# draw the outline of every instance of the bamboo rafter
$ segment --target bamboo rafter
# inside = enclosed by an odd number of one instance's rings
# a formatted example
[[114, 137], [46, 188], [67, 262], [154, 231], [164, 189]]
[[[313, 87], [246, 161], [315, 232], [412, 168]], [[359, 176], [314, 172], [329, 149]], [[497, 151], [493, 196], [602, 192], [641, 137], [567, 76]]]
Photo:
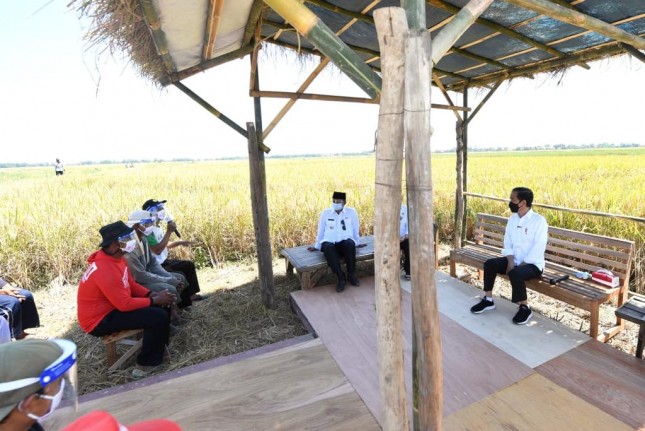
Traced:
[[362, 21], [372, 25], [374, 25], [374, 21], [372, 17], [360, 12], [356, 12], [342, 8], [338, 6], [334, 5], [322, 0], [303, 0], [307, 3], [313, 4], [320, 7], [348, 17]]
[[175, 71], [175, 67], [167, 45], [165, 34], [161, 28], [161, 24], [159, 18], [152, 2], [152, 0], [141, 0], [141, 3], [145, 19], [150, 29], [157, 51], [163, 62], [167, 74], [173, 74]]
[[165, 86], [182, 80], [194, 75], [205, 71], [213, 67], [215, 67], [235, 59], [241, 58], [252, 52], [254, 47], [252, 45], [248, 45], [236, 50], [214, 58], [184, 70], [169, 75], [167, 80], [162, 80], [161, 84]]
[[251, 9], [249, 16], [249, 19], [246, 26], [243, 41], [243, 46], [249, 45], [255, 33], [255, 30], [257, 27], [265, 7], [265, 3], [261, 0], [254, 0]]
[[205, 42], [203, 46], [202, 61], [208, 60], [212, 55], [216, 41], [220, 21], [225, 0], [209, 0], [209, 8], [208, 17], [205, 35]]

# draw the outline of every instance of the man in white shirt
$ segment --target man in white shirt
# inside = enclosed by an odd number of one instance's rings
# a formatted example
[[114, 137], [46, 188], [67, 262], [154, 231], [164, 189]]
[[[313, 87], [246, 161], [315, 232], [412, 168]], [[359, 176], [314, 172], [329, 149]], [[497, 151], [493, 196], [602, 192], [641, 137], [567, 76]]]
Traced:
[[405, 273], [405, 279], [410, 281], [410, 263], [409, 240], [407, 206], [402, 203], [400, 213], [400, 248], [403, 253], [403, 266]]
[[320, 216], [316, 243], [314, 247], [308, 247], [310, 251], [322, 251], [329, 266], [338, 278], [336, 292], [343, 292], [346, 284], [345, 277], [340, 265], [340, 256], [346, 260], [347, 278], [352, 285], [357, 286], [361, 284], [355, 274], [356, 258], [356, 248], [361, 246], [359, 236], [359, 220], [355, 208], [345, 207], [346, 199], [346, 192], [334, 192], [332, 198], [332, 207], [324, 210]]
[[484, 289], [485, 295], [480, 302], [471, 308], [471, 312], [478, 314], [495, 308], [492, 296], [492, 290], [497, 274], [507, 274], [512, 287], [512, 302], [519, 304], [519, 310], [513, 318], [515, 324], [526, 324], [533, 314], [527, 303], [526, 280], [541, 277], [546, 263], [544, 258], [548, 235], [548, 225], [544, 217], [532, 211], [533, 192], [529, 189], [524, 187], [518, 187], [513, 189], [510, 197], [509, 208], [512, 214], [507, 223], [504, 239], [503, 257], [490, 259], [484, 263]]

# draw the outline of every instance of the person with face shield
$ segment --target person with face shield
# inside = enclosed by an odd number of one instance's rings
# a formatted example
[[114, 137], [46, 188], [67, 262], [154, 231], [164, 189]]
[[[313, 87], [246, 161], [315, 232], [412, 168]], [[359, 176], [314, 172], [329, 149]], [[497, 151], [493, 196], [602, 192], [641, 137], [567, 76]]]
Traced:
[[[184, 289], [186, 282], [184, 276], [178, 273], [171, 273], [165, 270], [158, 262], [152, 253], [148, 244], [144, 237], [152, 233], [154, 225], [155, 218], [154, 214], [148, 211], [136, 210], [130, 214], [127, 224], [134, 229], [136, 247], [126, 251], [125, 258], [129, 268], [135, 281], [150, 290], [155, 292], [168, 291], [180, 301], [180, 293]], [[171, 308], [171, 323], [177, 325], [183, 323], [177, 312], [177, 307], [175, 303]]]
[[169, 307], [176, 301], [176, 297], [166, 290], [154, 292], [142, 286], [135, 281], [128, 268], [124, 255], [128, 250], [133, 250], [137, 245], [134, 230], [120, 220], [102, 227], [99, 231], [102, 237], [101, 249], [90, 256], [88, 260], [89, 265], [80, 281], [77, 297], [77, 310], [79, 325], [88, 334], [101, 337], [121, 330], [134, 329], [144, 329], [142, 350], [137, 358], [137, 374], [142, 375], [163, 362], [163, 356], [169, 341], [170, 329]]
[[337, 284], [336, 291], [340, 293], [345, 289], [346, 277], [341, 268], [340, 261], [341, 256], [345, 259], [347, 272], [347, 280], [354, 286], [361, 284], [355, 274], [356, 262], [356, 248], [364, 246], [360, 244], [359, 231], [359, 221], [356, 209], [345, 206], [346, 200], [346, 192], [334, 192], [332, 196], [332, 206], [322, 211], [319, 221], [316, 243], [314, 247], [309, 247], [308, 251], [322, 251], [329, 267], [337, 275]]
[[[181, 300], [178, 305], [179, 309], [190, 307], [194, 301], [200, 301], [206, 298], [199, 294], [200, 288], [195, 265], [192, 261], [168, 258], [170, 249], [180, 246], [190, 246], [194, 242], [184, 240], [170, 241], [172, 234], [178, 235], [177, 227], [173, 219], [168, 210], [165, 206], [166, 200], [156, 201], [158, 200], [150, 199], [143, 204], [142, 209], [151, 212], [157, 217], [151, 234], [145, 236], [152, 253], [163, 268], [170, 272], [179, 272], [186, 278], [187, 284], [181, 294]], [[165, 234], [159, 224], [163, 221], [167, 221]]]
[[512, 321], [519, 325], [526, 324], [532, 316], [532, 312], [527, 302], [526, 280], [541, 277], [545, 267], [545, 253], [548, 237], [548, 225], [546, 219], [532, 210], [533, 192], [525, 187], [517, 187], [512, 190], [510, 197], [509, 208], [512, 213], [505, 228], [503, 256], [498, 258], [491, 258], [484, 263], [484, 296], [479, 303], [471, 307], [471, 312], [476, 314], [495, 309], [492, 292], [497, 274], [504, 274], [508, 276], [512, 289], [512, 302], [520, 305]]
[[40, 423], [52, 414], [64, 398], [71, 398], [77, 405], [76, 392], [76, 345], [69, 340], [57, 339], [48, 340], [30, 339], [0, 345], [0, 431], [43, 431]]

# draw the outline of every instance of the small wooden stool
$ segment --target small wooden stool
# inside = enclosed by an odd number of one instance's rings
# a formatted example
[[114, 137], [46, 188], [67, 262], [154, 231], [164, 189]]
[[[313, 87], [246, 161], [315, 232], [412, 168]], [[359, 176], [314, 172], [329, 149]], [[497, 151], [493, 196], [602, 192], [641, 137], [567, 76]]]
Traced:
[[619, 308], [615, 312], [616, 316], [638, 324], [640, 325], [640, 328], [636, 352], [636, 357], [643, 359], [643, 350], [645, 342], [645, 299], [638, 297], [633, 297]]
[[[106, 346], [108, 371], [113, 371], [118, 369], [121, 367], [130, 359], [142, 349], [142, 343], [143, 329], [134, 329], [130, 330], [125, 330], [113, 333], [102, 337], [103, 342]], [[117, 359], [117, 353], [116, 348], [117, 344], [123, 344], [131, 346], [121, 357]]]

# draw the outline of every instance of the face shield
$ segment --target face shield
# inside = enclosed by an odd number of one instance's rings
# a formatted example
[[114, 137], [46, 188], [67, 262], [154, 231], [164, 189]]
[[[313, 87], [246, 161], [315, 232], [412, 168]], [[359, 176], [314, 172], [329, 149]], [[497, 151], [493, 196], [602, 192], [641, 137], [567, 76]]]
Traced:
[[72, 341], [61, 339], [51, 339], [50, 341], [58, 345], [62, 350], [61, 355], [52, 363], [45, 368], [39, 376], [25, 378], [13, 381], [0, 383], [0, 392], [6, 392], [13, 391], [38, 383], [42, 389], [61, 378], [61, 385], [64, 389], [62, 399], [70, 400], [76, 411], [78, 407], [78, 391], [76, 346]]

